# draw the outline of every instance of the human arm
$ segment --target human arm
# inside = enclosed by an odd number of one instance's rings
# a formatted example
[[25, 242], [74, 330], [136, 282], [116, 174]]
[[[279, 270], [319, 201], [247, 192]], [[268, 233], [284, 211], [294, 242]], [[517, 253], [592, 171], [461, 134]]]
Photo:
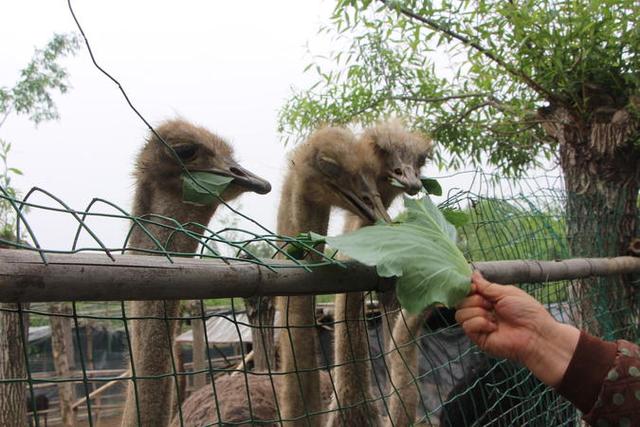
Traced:
[[456, 318], [470, 338], [482, 349], [497, 356], [506, 357], [521, 362], [545, 383], [554, 387], [585, 414], [584, 419], [594, 425], [640, 425], [640, 347], [627, 341], [607, 342], [556, 321], [536, 300], [518, 288], [489, 283], [477, 271], [473, 276], [472, 292], [459, 307]]
[[560, 383], [576, 349], [580, 336], [580, 331], [572, 326], [557, 322], [540, 303], [519, 288], [491, 283], [484, 279], [479, 272], [474, 272], [472, 279], [472, 291], [470, 296], [465, 299], [456, 312], [456, 319], [462, 326], [466, 334], [483, 350], [495, 356], [508, 358], [524, 364], [537, 377], [546, 384], [557, 387]]

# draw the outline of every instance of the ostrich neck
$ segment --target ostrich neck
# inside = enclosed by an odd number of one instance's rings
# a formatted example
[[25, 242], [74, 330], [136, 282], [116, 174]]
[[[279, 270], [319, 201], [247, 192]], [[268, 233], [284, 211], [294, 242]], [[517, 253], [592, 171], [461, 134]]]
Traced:
[[[286, 374], [280, 376], [281, 383], [278, 388], [278, 402], [282, 419], [298, 419], [297, 421], [285, 422], [287, 426], [320, 425], [320, 415], [306, 419], [305, 414], [322, 411], [323, 405], [320, 392], [320, 374], [318, 364], [319, 346], [315, 324], [315, 297], [310, 295], [291, 297], [278, 297], [278, 306], [281, 313], [280, 326], [284, 327], [279, 336], [279, 343], [281, 351], [281, 360], [280, 371]], [[298, 190], [295, 186], [295, 181], [290, 178], [285, 180], [278, 217], [278, 233], [295, 237], [300, 232], [312, 231], [321, 234], [326, 234], [330, 215], [330, 206], [311, 201], [305, 198], [303, 187]], [[311, 259], [319, 258], [312, 254]], [[319, 252], [324, 247], [318, 247]]]
[[419, 374], [418, 354], [420, 343], [422, 324], [431, 314], [432, 310], [428, 309], [417, 315], [411, 315], [404, 310], [396, 317], [392, 341], [387, 348], [387, 356], [390, 367], [390, 379], [391, 387], [397, 391], [392, 394], [389, 404], [389, 417], [398, 423], [396, 425], [412, 425], [415, 421], [417, 407], [419, 402], [423, 404], [419, 381], [415, 381]]
[[[332, 402], [331, 410], [327, 423], [327, 427], [342, 425], [379, 425], [379, 415], [377, 407], [366, 403], [372, 401], [371, 385], [370, 358], [367, 327], [364, 305], [365, 293], [360, 292], [337, 294], [335, 300], [334, 351], [334, 370], [336, 397]], [[397, 188], [389, 186], [385, 179], [377, 182], [384, 208], [388, 208], [400, 192]], [[362, 219], [352, 213], [347, 213], [343, 232], [348, 233], [367, 225]]]
[[[154, 237], [169, 251], [188, 254], [194, 252], [198, 245], [198, 239], [187, 236], [184, 232], [175, 232], [178, 225], [190, 223], [206, 226], [217, 208], [218, 204], [210, 206], [200, 206], [184, 203], [173, 194], [165, 192], [143, 182], [137, 185], [132, 213], [136, 217], [140, 217], [158, 224], [143, 223], [148, 232]], [[161, 250], [158, 246], [141, 227], [134, 224], [128, 244], [129, 248]], [[198, 234], [202, 234], [202, 228], [195, 225], [189, 225], [184, 228]], [[160, 217], [172, 218], [174, 221]]]
[[[177, 392], [174, 378], [165, 376], [174, 373], [177, 367], [172, 364], [173, 340], [178, 328], [177, 321], [170, 319], [178, 317], [180, 301], [130, 301], [130, 315], [140, 320], [131, 320], [131, 362], [136, 378], [135, 387], [129, 384], [122, 423], [122, 427], [131, 427], [139, 425], [163, 427], [169, 425], [175, 405]], [[156, 224], [143, 223], [148, 233], [155, 237], [161, 247], [139, 226], [134, 223], [128, 245], [131, 252], [136, 252], [135, 248], [189, 254], [194, 253], [198, 245], [198, 239], [175, 230], [180, 224], [195, 223], [206, 226], [215, 210], [216, 206], [202, 207], [185, 204], [175, 196], [140, 182], [136, 190], [133, 212], [133, 216], [146, 218]], [[201, 235], [202, 231], [199, 226], [189, 225], [184, 228]], [[152, 377], [146, 380], [139, 377]]]
[[305, 186], [297, 183], [294, 177], [288, 176], [284, 183], [278, 214], [278, 221], [277, 230], [279, 234], [295, 237], [298, 233], [312, 231], [324, 235], [327, 231], [331, 206], [315, 201], [306, 198], [306, 194], [304, 190]]

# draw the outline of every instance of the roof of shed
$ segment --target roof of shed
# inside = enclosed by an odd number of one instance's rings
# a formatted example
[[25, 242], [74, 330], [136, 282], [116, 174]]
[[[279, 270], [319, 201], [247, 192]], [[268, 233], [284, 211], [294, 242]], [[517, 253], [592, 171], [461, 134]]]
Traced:
[[[252, 341], [251, 327], [248, 321], [247, 315], [245, 311], [239, 312], [225, 311], [213, 314], [206, 322], [206, 334], [209, 344], [219, 344], [244, 342], [251, 343]], [[193, 340], [193, 330], [191, 329], [176, 337], [176, 342], [182, 344], [191, 344]], [[276, 313], [276, 322], [279, 317], [279, 313]]]

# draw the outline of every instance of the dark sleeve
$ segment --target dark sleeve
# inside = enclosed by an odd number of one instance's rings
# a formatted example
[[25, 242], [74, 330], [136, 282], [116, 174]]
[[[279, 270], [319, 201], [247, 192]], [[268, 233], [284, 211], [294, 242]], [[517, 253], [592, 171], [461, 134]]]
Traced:
[[584, 418], [590, 425], [626, 425], [631, 426], [640, 425], [640, 348], [634, 344], [621, 340], [615, 342], [606, 342], [582, 332], [575, 352], [561, 383], [557, 391], [573, 403], [585, 414]]

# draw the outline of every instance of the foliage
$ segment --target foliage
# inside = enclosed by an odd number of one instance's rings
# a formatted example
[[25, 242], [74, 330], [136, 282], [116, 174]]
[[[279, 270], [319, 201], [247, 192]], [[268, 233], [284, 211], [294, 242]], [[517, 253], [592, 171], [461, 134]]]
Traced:
[[438, 196], [440, 196], [444, 193], [440, 184], [436, 179], [424, 177], [421, 177], [421, 180], [423, 187], [427, 194]]
[[[79, 46], [79, 40], [77, 36], [72, 34], [55, 34], [45, 47], [41, 49], [36, 49], [30, 62], [20, 72], [18, 81], [11, 87], [0, 86], [0, 130], [11, 114], [26, 115], [35, 124], [45, 121], [57, 119], [59, 115], [53, 97], [53, 92], [57, 91], [62, 94], [66, 93], [69, 88], [67, 70], [57, 62], [63, 57], [75, 53]], [[8, 166], [8, 156], [12, 146], [11, 142], [0, 138], [0, 157], [3, 167], [0, 173], [0, 187], [2, 187], [4, 197], [0, 200], [0, 238], [7, 240], [16, 240], [16, 220], [15, 209], [7, 198], [17, 198], [18, 192], [12, 183], [12, 177], [16, 175], [22, 175], [22, 170]]]
[[524, 209], [515, 203], [497, 199], [482, 199], [475, 202], [466, 211], [470, 218], [469, 223], [458, 229], [459, 235], [459, 245], [467, 258], [474, 261], [487, 261], [517, 259], [529, 259], [546, 260], [563, 259], [569, 257], [564, 220], [560, 207], [548, 206], [544, 211], [531, 204]]
[[22, 171], [13, 167], [9, 167], [8, 162], [8, 156], [11, 149], [11, 143], [5, 141], [0, 138], [0, 158], [2, 161], [2, 170], [0, 174], [0, 187], [2, 187], [4, 196], [9, 197], [0, 199], [0, 239], [8, 241], [12, 241], [16, 240], [16, 224], [15, 211], [12, 205], [8, 198], [16, 198], [17, 196], [17, 191], [12, 184], [13, 175], [22, 175]]
[[561, 105], [568, 108], [577, 120], [589, 121], [598, 106], [632, 107], [637, 112], [640, 62], [640, 11], [635, 0], [564, 1], [538, 0], [503, 1], [491, 0], [460, 1], [394, 0], [338, 0], [331, 26], [321, 30], [334, 35], [339, 48], [326, 58], [318, 57], [306, 69], [318, 76], [313, 87], [295, 93], [280, 112], [280, 130], [287, 139], [303, 137], [319, 124], [371, 123], [386, 114], [404, 115], [417, 128], [430, 133], [450, 154], [435, 153], [441, 166], [455, 167], [487, 161], [508, 174], [519, 175], [543, 156], [550, 158], [556, 151], [558, 142], [546, 136], [538, 111], [549, 105]]
[[58, 112], [52, 97], [52, 92], [57, 91], [64, 95], [69, 88], [67, 70], [57, 62], [63, 57], [75, 53], [79, 46], [79, 38], [73, 34], [55, 34], [45, 47], [41, 49], [36, 49], [30, 62], [20, 72], [20, 79], [10, 88], [0, 86], [0, 116], [4, 117], [0, 121], [0, 126], [11, 113], [29, 116], [29, 120], [36, 124], [41, 122], [59, 118]]
[[[552, 204], [546, 206], [542, 209], [525, 198], [509, 201], [491, 198], [477, 200], [465, 211], [470, 219], [468, 223], [458, 228], [458, 244], [467, 259], [474, 261], [489, 261], [519, 259], [532, 260], [544, 260], [565, 259], [570, 256], [566, 234], [565, 218], [561, 208]], [[568, 296], [568, 282], [549, 282], [542, 285], [539, 298], [542, 303], [553, 303], [566, 300]], [[524, 207], [520, 206], [524, 202]]]
[[326, 242], [333, 248], [340, 250], [350, 257], [367, 265], [375, 265], [379, 275], [383, 277], [397, 276], [396, 289], [398, 299], [403, 307], [413, 313], [417, 313], [426, 307], [436, 303], [441, 303], [451, 307], [458, 303], [469, 291], [471, 270], [466, 260], [456, 245], [456, 229], [445, 218], [437, 207], [427, 196], [418, 200], [405, 197], [406, 218], [403, 222], [370, 226], [342, 236], [326, 237]]

